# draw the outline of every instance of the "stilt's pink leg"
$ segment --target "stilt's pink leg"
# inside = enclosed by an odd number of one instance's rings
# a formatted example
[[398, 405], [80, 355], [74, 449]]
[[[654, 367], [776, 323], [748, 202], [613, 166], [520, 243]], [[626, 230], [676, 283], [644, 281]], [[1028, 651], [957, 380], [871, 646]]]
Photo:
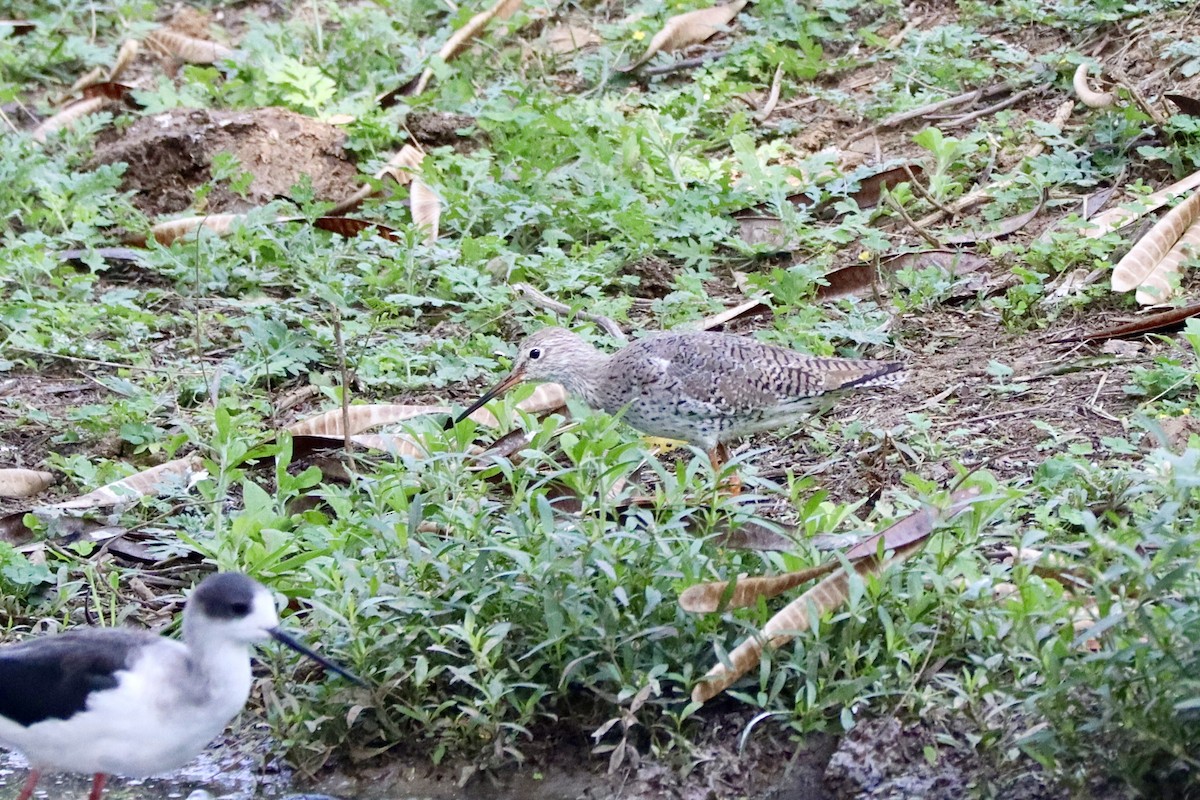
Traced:
[[30, 800], [32, 795], [41, 776], [41, 772], [36, 769], [32, 769], [27, 778], [17, 799], [18, 800]]
[[103, 773], [96, 773], [93, 778], [92, 788], [89, 796], [89, 800], [101, 800], [102, 795], [106, 782], [108, 776]]

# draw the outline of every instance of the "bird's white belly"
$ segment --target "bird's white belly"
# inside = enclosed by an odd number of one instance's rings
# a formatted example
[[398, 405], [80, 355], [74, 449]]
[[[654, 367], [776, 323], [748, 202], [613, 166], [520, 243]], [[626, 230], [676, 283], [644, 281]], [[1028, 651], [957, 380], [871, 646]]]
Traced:
[[200, 703], [180, 702], [205, 689], [197, 686], [180, 685], [179, 659], [140, 659], [132, 669], [117, 673], [120, 683], [114, 688], [89, 694], [87, 709], [66, 719], [47, 719], [25, 727], [0, 716], [0, 743], [20, 751], [34, 768], [143, 777], [176, 769], [191, 761], [243, 707], [250, 688], [250, 672], [248, 658], [242, 674], [227, 675]]

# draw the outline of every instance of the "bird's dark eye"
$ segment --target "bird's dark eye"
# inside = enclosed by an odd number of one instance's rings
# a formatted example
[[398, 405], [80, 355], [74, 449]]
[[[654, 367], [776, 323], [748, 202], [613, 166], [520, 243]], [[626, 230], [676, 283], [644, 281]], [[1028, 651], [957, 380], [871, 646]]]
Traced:
[[246, 616], [250, 614], [251, 608], [250, 604], [245, 602], [233, 602], [230, 607], [231, 612], [236, 616]]
[[542, 354], [540, 348], [533, 348], [529, 351], [528, 358], [531, 360], [536, 360], [540, 358]]

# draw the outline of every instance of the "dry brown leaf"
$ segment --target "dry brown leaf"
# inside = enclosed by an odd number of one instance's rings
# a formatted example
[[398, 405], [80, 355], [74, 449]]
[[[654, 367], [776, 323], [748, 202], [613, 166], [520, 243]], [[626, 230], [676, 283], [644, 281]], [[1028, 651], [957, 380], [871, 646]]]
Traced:
[[863, 541], [846, 552], [846, 559], [853, 560], [873, 556], [878, 553], [880, 539], [882, 539], [884, 550], [899, 550], [909, 545], [922, 543], [934, 530], [938, 522], [950, 519], [970, 508], [980, 494], [980, 487], [973, 486], [954, 492], [950, 497], [948, 506], [944, 513], [940, 508], [926, 506], [897, 521], [882, 531]]
[[39, 23], [26, 20], [0, 19], [0, 28], [7, 27], [12, 29], [12, 36], [18, 36], [25, 35], [37, 29]]
[[724, 608], [740, 608], [753, 605], [761, 598], [773, 597], [811, 580], [824, 576], [838, 568], [840, 562], [833, 561], [808, 569], [775, 576], [739, 577], [730, 591], [729, 582], [723, 581], [692, 585], [680, 594], [678, 602], [683, 610], [693, 613], [711, 613], [720, 610], [722, 597], [729, 591], [729, 598]]
[[1200, 222], [1193, 222], [1158, 265], [1149, 279], [1138, 288], [1135, 298], [1141, 305], [1156, 305], [1170, 298], [1175, 289], [1175, 279], [1180, 273], [1182, 264], [1189, 258], [1200, 254]]
[[426, 243], [432, 243], [438, 238], [441, 207], [441, 200], [424, 181], [418, 178], [412, 181], [410, 189], [410, 202], [413, 224], [426, 229]]
[[44, 143], [49, 136], [58, 131], [72, 126], [85, 116], [98, 112], [104, 108], [111, 102], [107, 97], [97, 96], [76, 101], [40, 123], [32, 132], [32, 137], [36, 142]]
[[1183, 235], [1200, 217], [1200, 191], [1195, 191], [1185, 200], [1170, 211], [1144, 236], [1130, 250], [1113, 269], [1112, 285], [1113, 291], [1127, 291], [1137, 288], [1137, 302], [1144, 304], [1163, 302], [1173, 292], [1172, 279], [1178, 276], [1178, 267], [1184, 256], [1182, 251], [1178, 257], [1166, 258]]
[[[382, 167], [373, 176], [378, 181], [394, 180], [397, 184], [402, 186], [409, 183], [424, 157], [424, 153], [419, 148], [407, 143]], [[368, 183], [359, 188], [356, 192], [339, 203], [329, 211], [329, 216], [340, 216], [355, 208], [368, 198], [382, 193], [387, 186], [381, 185], [378, 190]]]
[[48, 472], [26, 469], [12, 468], [10, 469], [0, 469], [0, 497], [11, 498], [18, 498], [27, 497], [38, 494], [54, 483], [54, 476]]
[[[777, 648], [810, 627], [810, 611], [818, 617], [839, 606], [849, 598], [849, 574], [843, 567], [821, 581], [768, 620], [758, 635], [749, 637], [728, 654], [729, 667], [719, 663], [713, 666], [693, 688], [692, 702], [703, 703], [725, 690], [743, 675], [759, 663], [765, 642], [772, 648]], [[918, 542], [897, 550], [882, 566], [876, 557], [863, 558], [853, 565], [856, 572], [864, 576], [880, 572], [882, 568], [909, 558], [920, 549], [922, 543]]]
[[662, 29], [652, 38], [646, 51], [639, 59], [628, 66], [620, 69], [621, 72], [630, 72], [643, 65], [660, 52], [668, 53], [696, 44], [702, 43], [726, 27], [747, 4], [747, 0], [736, 0], [730, 4], [701, 9], [677, 15], [668, 19]]
[[[452, 414], [452, 409], [446, 406], [397, 404], [351, 405], [344, 416], [341, 408], [334, 409], [289, 425], [284, 429], [295, 435], [344, 437], [345, 431], [344, 418], [349, 426], [351, 435], [359, 434], [374, 427], [392, 424], [431, 414]], [[497, 424], [495, 417], [485, 410], [481, 409], [470, 416], [477, 422], [493, 427]]]
[[[506, 19], [514, 13], [521, 4], [522, 0], [498, 0], [492, 7], [475, 15], [461, 28], [452, 35], [438, 52], [438, 56], [443, 62], [448, 63], [456, 58], [467, 49], [469, 45], [487, 26], [495, 18]], [[432, 69], [426, 68], [407, 95], [419, 95], [424, 91], [433, 75]]]
[[1156, 332], [1180, 326], [1189, 318], [1200, 315], [1200, 304], [1194, 304], [1150, 315], [1126, 324], [1115, 326], [1057, 341], [1061, 342], [1080, 341], [1084, 342], [1099, 341]]
[[1073, 77], [1073, 87], [1081, 102], [1090, 107], [1099, 109], [1108, 107], [1114, 104], [1117, 98], [1110, 92], [1098, 92], [1090, 88], [1088, 81], [1089, 65], [1082, 62], [1077, 68]]
[[160, 28], [151, 32], [146, 38], [146, 44], [161, 54], [175, 57], [185, 62], [195, 64], [212, 64], [222, 60], [232, 58], [235, 54], [235, 50], [210, 40], [197, 38], [164, 28]]
[[945, 244], [967, 244], [996, 239], [1009, 235], [1022, 229], [1040, 214], [1044, 206], [1045, 198], [1044, 193], [1036, 205], [1030, 210], [998, 221], [983, 230], [975, 230], [940, 238]]
[[881, 259], [878, 267], [868, 263], [855, 264], [827, 273], [824, 277], [826, 284], [817, 288], [816, 300], [825, 302], [846, 297], [867, 295], [871, 292], [880, 276], [908, 268], [918, 270], [936, 266], [957, 276], [976, 272], [989, 263], [986, 258], [969, 252], [946, 249], [938, 249], [899, 254]]
[[178, 482], [185, 482], [203, 469], [203, 459], [197, 455], [188, 455], [142, 471], [126, 478], [110, 483], [82, 496], [43, 507], [52, 508], [86, 509], [114, 505], [127, 502], [159, 492], [163, 484], [169, 481]]
[[[760, 662], [764, 641], [775, 649], [790, 640], [797, 633], [808, 629], [810, 624], [810, 607], [819, 616], [839, 606], [848, 598], [849, 574], [838, 562], [832, 562], [836, 570], [768, 620], [758, 635], [750, 637], [728, 654], [729, 666], [715, 664], [693, 689], [692, 701], [703, 703], [721, 692]], [[882, 531], [850, 549], [846, 555], [859, 575], [877, 574], [886, 566], [906, 560], [918, 551], [941, 519], [951, 517], [969, 508], [979, 495], [979, 487], [969, 487], [951, 495], [949, 506], [944, 515], [939, 509], [929, 507], [923, 508], [903, 518]], [[892, 551], [881, 562], [877, 554], [881, 538], [885, 552]], [[818, 568], [797, 574], [806, 580], [816, 576]], [[710, 594], [692, 600], [712, 602]], [[780, 583], [786, 583], [788, 576], [779, 576]], [[764, 586], [771, 587], [770, 578]]]
[[[247, 215], [230, 213], [188, 217], [157, 223], [150, 228], [149, 236], [162, 245], [167, 245], [193, 232], [202, 229], [218, 236], [226, 235], [247, 219]], [[145, 234], [133, 234], [125, 239], [127, 244], [145, 245], [148, 239]]]
[[[354, 218], [334, 216], [326, 216], [312, 220], [312, 225], [317, 228], [338, 234], [347, 238], [353, 238], [367, 230], [373, 231], [383, 238], [395, 242], [401, 241], [400, 233], [392, 228], [381, 224]], [[282, 221], [301, 221], [303, 220], [283, 219]]]
[[1085, 228], [1084, 235], [1090, 238], [1097, 238], [1128, 225], [1143, 216], [1156, 210], [1177, 197], [1200, 186], [1200, 170], [1179, 181], [1136, 201], [1138, 208], [1134, 210], [1118, 207], [1095, 216]]
[[543, 44], [549, 52], [561, 55], [572, 53], [601, 43], [601, 38], [589, 29], [583, 27], [565, 24], [560, 24], [549, 29], [543, 36]]

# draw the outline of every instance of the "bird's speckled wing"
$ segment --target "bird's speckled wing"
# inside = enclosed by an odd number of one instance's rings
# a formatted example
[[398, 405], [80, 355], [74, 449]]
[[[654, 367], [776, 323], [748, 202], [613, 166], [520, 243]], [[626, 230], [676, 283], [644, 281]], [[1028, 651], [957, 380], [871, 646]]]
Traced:
[[655, 387], [684, 411], [695, 415], [722, 416], [754, 414], [814, 397], [834, 390], [899, 382], [903, 374], [900, 364], [877, 361], [813, 357], [732, 335], [691, 333], [682, 335], [666, 334], [640, 341], [618, 352], [610, 363], [612, 371], [632, 375], [627, 386]]
[[86, 709], [91, 692], [114, 688], [118, 682], [117, 673], [129, 666], [139, 649], [156, 641], [157, 637], [145, 632], [114, 629], [84, 629], [36, 639], [0, 649], [0, 715], [25, 727], [49, 719], [67, 719]]

